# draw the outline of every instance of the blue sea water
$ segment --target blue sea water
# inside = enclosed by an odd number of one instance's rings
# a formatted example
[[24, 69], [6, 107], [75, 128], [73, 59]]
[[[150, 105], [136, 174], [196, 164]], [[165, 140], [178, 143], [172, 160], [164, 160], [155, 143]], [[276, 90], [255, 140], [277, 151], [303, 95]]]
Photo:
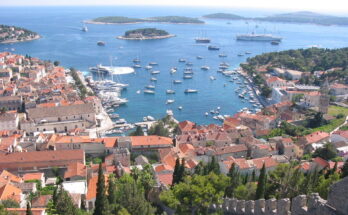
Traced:
[[[218, 66], [222, 61], [228, 62], [232, 69], [236, 67], [248, 57], [267, 52], [310, 47], [314, 45], [326, 48], [339, 48], [348, 46], [348, 27], [258, 22], [230, 21], [230, 25], [224, 20], [206, 20], [206, 25], [181, 24], [183, 25], [146, 23], [121, 25], [87, 25], [89, 30], [87, 33], [81, 31], [82, 21], [101, 16], [113, 15], [135, 17], [147, 17], [169, 15], [178, 15], [194, 17], [199, 17], [205, 14], [217, 12], [230, 12], [251, 17], [262, 16], [279, 13], [275, 11], [242, 10], [221, 8], [177, 7], [115, 7], [76, 7], [0, 7], [0, 24], [20, 26], [37, 32], [43, 37], [39, 40], [24, 43], [10, 44], [0, 44], [0, 52], [14, 47], [16, 53], [33, 56], [48, 60], [59, 60], [64, 67], [74, 67], [82, 71], [88, 71], [88, 67], [98, 64], [109, 65], [112, 57], [113, 65], [124, 66], [132, 66], [132, 58], [139, 57], [142, 65], [155, 61], [160, 64], [153, 69], [162, 71], [157, 77], [156, 90], [156, 95], [137, 94], [136, 90], [141, 90], [150, 83], [151, 74], [143, 69], [138, 70], [135, 74], [120, 76], [121, 81], [130, 85], [121, 95], [129, 100], [128, 104], [119, 108], [115, 111], [128, 121], [133, 122], [142, 120], [143, 116], [151, 115], [157, 118], [164, 116], [167, 109], [172, 109], [178, 120], [190, 120], [201, 124], [218, 123], [210, 116], [205, 118], [204, 113], [220, 105], [222, 114], [233, 114], [244, 107], [252, 106], [242, 102], [234, 91], [238, 86], [217, 72]], [[145, 27], [154, 27], [165, 30], [177, 36], [169, 39], [149, 41], [133, 41], [117, 40], [116, 36], [121, 35], [127, 30]], [[246, 42], [238, 42], [234, 38], [237, 33], [250, 33], [253, 29], [260, 33], [271, 33], [280, 35], [284, 38], [282, 43], [278, 46], [274, 46], [268, 43]], [[182, 85], [171, 85], [173, 79], [182, 79], [184, 65], [177, 62], [179, 58], [185, 58], [192, 62], [195, 73], [192, 80], [184, 80]], [[208, 51], [206, 45], [195, 45], [194, 38], [203, 34], [212, 39], [212, 44], [220, 47], [221, 51]], [[185, 88], [193, 88], [198, 89], [200, 93], [188, 95], [184, 94]], [[179, 71], [175, 75], [170, 75], [169, 71], [171, 67], [178, 67]], [[175, 95], [166, 95], [165, 90], [172, 88], [177, 91]], [[200, 71], [201, 65], [208, 65], [211, 69], [207, 71]], [[106, 41], [106, 46], [102, 47], [97, 46], [96, 41]], [[175, 104], [165, 105], [166, 99], [175, 99]], [[217, 57], [222, 52], [229, 56], [225, 60]], [[240, 57], [236, 55], [247, 51], [253, 54]], [[203, 60], [196, 60], [197, 55], [204, 56]], [[215, 82], [208, 79], [212, 75], [216, 77]], [[178, 111], [177, 106], [182, 106], [184, 110]]]

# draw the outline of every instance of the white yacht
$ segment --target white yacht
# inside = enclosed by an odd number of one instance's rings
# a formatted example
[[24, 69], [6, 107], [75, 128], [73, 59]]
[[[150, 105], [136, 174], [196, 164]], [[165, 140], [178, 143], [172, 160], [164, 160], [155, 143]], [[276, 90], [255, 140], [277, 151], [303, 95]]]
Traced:
[[168, 89], [167, 91], [166, 89], [166, 94], [175, 94], [175, 91], [173, 90]]
[[172, 99], [168, 99], [166, 102], [166, 104], [171, 104], [175, 102], [176, 101]]
[[183, 92], [188, 93], [198, 93], [198, 90], [194, 89], [187, 89]]

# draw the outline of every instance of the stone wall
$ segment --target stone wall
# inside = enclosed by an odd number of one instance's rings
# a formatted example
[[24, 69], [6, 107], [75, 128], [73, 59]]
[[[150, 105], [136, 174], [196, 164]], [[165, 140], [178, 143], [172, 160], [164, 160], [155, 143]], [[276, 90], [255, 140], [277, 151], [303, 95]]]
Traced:
[[308, 196], [304, 195], [297, 196], [291, 200], [289, 199], [282, 199], [278, 200], [274, 199], [270, 199], [266, 200], [262, 199], [254, 201], [255, 200], [248, 200], [250, 201], [225, 198], [222, 205], [213, 205], [210, 210], [212, 211], [223, 211], [227, 215], [348, 215], [348, 176], [331, 186], [328, 198], [328, 200], [323, 200], [316, 192]]

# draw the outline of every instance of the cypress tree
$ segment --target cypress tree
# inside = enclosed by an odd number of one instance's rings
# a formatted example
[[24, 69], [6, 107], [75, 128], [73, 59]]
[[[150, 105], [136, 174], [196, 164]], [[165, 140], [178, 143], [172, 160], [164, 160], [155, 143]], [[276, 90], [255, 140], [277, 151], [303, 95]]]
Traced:
[[29, 201], [27, 202], [26, 215], [33, 215], [32, 210], [31, 212], [31, 207]]
[[185, 175], [185, 163], [186, 163], [184, 158], [183, 157], [181, 164], [179, 168], [179, 172], [178, 176], [179, 175], [178, 179], [178, 183], [182, 182]]
[[255, 168], [252, 173], [252, 177], [251, 180], [252, 182], [256, 181], [256, 175]]
[[265, 197], [266, 178], [266, 174], [265, 163], [263, 163], [262, 170], [261, 168], [260, 175], [258, 181], [257, 187], [256, 194], [255, 198], [256, 200], [261, 199]]
[[235, 163], [233, 163], [230, 168], [228, 174], [227, 174], [230, 179], [229, 180], [229, 184], [226, 189], [225, 192], [225, 196], [229, 197], [233, 197], [234, 195], [234, 190], [239, 186], [240, 180], [240, 175], [236, 167], [235, 168]]
[[177, 157], [175, 166], [174, 170], [173, 175], [172, 185], [174, 185], [178, 183], [179, 183], [179, 176], [180, 178], [179, 174], [181, 165], [180, 162], [179, 157], [178, 159]]
[[343, 178], [347, 176], [348, 176], [348, 159], [347, 159], [344, 164], [341, 170], [341, 178]]
[[111, 174], [109, 177], [108, 184], [108, 199], [109, 205], [117, 203], [116, 202], [116, 185], [114, 175]]
[[106, 194], [105, 180], [102, 168], [102, 164], [100, 162], [99, 167], [98, 174], [97, 189], [95, 205], [95, 209], [93, 213], [93, 215], [104, 215], [108, 214], [108, 202]]
[[87, 211], [86, 200], [86, 196], [85, 195], [81, 195], [81, 210], [86, 211]]

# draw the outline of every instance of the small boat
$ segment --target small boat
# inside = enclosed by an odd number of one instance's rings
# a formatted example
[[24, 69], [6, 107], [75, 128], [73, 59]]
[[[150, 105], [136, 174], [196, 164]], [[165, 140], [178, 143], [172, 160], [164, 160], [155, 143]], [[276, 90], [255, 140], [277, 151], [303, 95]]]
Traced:
[[195, 38], [196, 43], [210, 43], [211, 40], [209, 38], [203, 37], [197, 37], [199, 38]]
[[97, 44], [99, 46], [105, 46], [105, 42], [103, 41], [98, 41]]
[[187, 71], [192, 71], [192, 68], [190, 67], [188, 67], [183, 70]]
[[213, 76], [210, 76], [210, 80], [215, 80], [217, 79]]
[[184, 77], [182, 78], [187, 79], [192, 79], [194, 77], [190, 75], [184, 75]]
[[137, 90], [136, 93], [139, 94], [141, 93], [141, 90]]
[[81, 31], [86, 32], [88, 32], [88, 29], [86, 25], [84, 25], [81, 29]]
[[122, 118], [123, 119], [120, 119], [114, 122], [117, 124], [125, 124], [126, 122], [126, 120]]
[[207, 112], [205, 112], [205, 116], [208, 116], [210, 114]]
[[172, 99], [168, 99], [166, 102], [166, 104], [171, 104], [175, 102], [176, 101]]
[[173, 83], [176, 84], [181, 84], [183, 82], [180, 80], [174, 80]]
[[167, 91], [166, 89], [166, 94], [175, 94], [175, 91], [173, 90], [168, 89]]
[[279, 45], [281, 43], [278, 41], [271, 41], [271, 44], [274, 45]]
[[210, 68], [209, 66], [202, 66], [201, 69], [206, 71], [207, 70], [211, 69]]
[[171, 68], [170, 73], [172, 74], [177, 72], [177, 68]]
[[153, 77], [150, 79], [150, 81], [155, 82], [157, 81], [157, 79]]
[[139, 64], [135, 64], [134, 63], [133, 68], [141, 68], [141, 65]]
[[179, 106], [178, 109], [181, 110], [184, 108], [181, 106]]
[[144, 88], [151, 89], [155, 89], [155, 86], [153, 85], [148, 85]]
[[242, 57], [240, 56], [244, 56], [245, 55], [241, 53], [236, 56]]
[[219, 57], [226, 57], [228, 56], [224, 53], [221, 53], [220, 52]]
[[155, 94], [155, 91], [153, 90], [147, 90], [149, 89], [143, 91], [145, 95], [146, 94]]
[[183, 92], [188, 93], [198, 93], [198, 90], [194, 89], [187, 89]]
[[194, 64], [191, 62], [187, 62], [186, 65], [188, 66], [192, 66]]
[[150, 121], [155, 121], [155, 118], [151, 116], [147, 116], [147, 120]]
[[108, 116], [112, 119], [119, 118], [119, 114], [113, 113], [115, 114], [111, 114]]
[[139, 63], [140, 61], [140, 59], [138, 58], [136, 58], [134, 59], [133, 60], [134, 63]]
[[187, 62], [186, 61], [186, 59], [182, 58], [181, 57], [178, 61], [181, 63]]
[[158, 63], [156, 62], [150, 62], [149, 65], [154, 66], [154, 65], [158, 65]]
[[219, 50], [221, 49], [219, 47], [210, 45], [209, 47], [208, 45], [208, 50], [214, 50], [212, 51]]
[[148, 65], [144, 67], [146, 68], [144, 69], [148, 70], [152, 69], [152, 66]]
[[202, 59], [204, 58], [201, 56], [198, 56], [195, 58], [199, 60]]
[[151, 74], [154, 75], [159, 74], [161, 72], [157, 70], [158, 71], [152, 71]]
[[253, 54], [251, 52], [247, 51], [246, 50], [245, 54]]
[[184, 71], [184, 74], [193, 74], [193, 71]]
[[166, 110], [166, 114], [169, 116], [173, 116], [174, 114], [172, 110]]

